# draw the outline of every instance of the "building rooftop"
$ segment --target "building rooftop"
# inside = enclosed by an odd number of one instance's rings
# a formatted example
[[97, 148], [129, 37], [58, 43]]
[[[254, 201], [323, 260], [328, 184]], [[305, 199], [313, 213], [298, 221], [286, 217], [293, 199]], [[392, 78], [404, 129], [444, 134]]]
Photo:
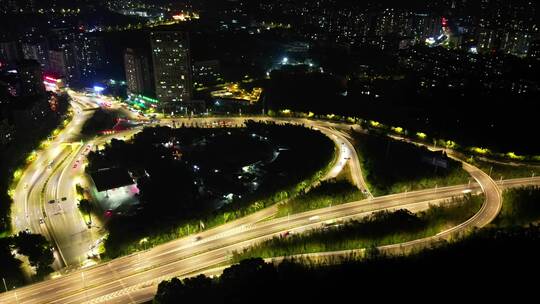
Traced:
[[118, 188], [126, 186], [133, 185], [134, 181], [127, 170], [122, 168], [107, 168], [103, 169], [100, 169], [97, 171], [90, 174], [95, 184], [98, 191], [100, 192], [104, 191]]

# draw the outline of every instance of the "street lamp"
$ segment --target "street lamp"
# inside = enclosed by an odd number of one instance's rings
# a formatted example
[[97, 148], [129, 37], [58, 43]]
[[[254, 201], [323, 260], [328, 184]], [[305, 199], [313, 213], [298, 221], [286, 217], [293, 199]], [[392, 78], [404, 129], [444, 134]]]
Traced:
[[140, 246], [141, 245], [144, 245], [144, 250], [146, 250], [146, 243], [148, 242], [148, 238], [146, 237], [142, 239], [139, 241]]
[[93, 88], [94, 92], [98, 95], [104, 91], [105, 89], [106, 88], [96, 85]]
[[2, 278], [6, 293], [7, 292], [8, 292], [7, 284], [6, 283], [5, 278]]

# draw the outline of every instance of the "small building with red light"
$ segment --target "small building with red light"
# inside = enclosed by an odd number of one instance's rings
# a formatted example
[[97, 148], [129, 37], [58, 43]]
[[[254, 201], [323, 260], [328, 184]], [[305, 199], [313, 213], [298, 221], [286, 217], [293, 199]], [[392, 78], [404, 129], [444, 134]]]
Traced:
[[103, 210], [116, 210], [120, 208], [128, 208], [138, 203], [138, 198], [139, 190], [136, 183], [129, 171], [123, 168], [104, 168], [90, 174], [94, 187], [92, 187], [91, 193]]

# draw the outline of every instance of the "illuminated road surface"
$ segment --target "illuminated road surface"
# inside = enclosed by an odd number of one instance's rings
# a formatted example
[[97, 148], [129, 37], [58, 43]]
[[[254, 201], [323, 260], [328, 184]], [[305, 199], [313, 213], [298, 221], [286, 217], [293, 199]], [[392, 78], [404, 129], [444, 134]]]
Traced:
[[[286, 231], [297, 231], [318, 226], [326, 220], [363, 216], [370, 212], [392, 208], [412, 208], [416, 210], [427, 207], [429, 201], [438, 202], [442, 199], [461, 195], [469, 190], [476, 192], [481, 191], [477, 184], [472, 184], [470, 187], [466, 185], [419, 191], [382, 197], [336, 206], [271, 220], [253, 223], [258, 219], [267, 217], [275, 212], [274, 207], [199, 234], [203, 238], [196, 242], [193, 236], [188, 237], [158, 246], [150, 250], [70, 273], [61, 277], [18, 289], [18, 298], [25, 303], [81, 303], [92, 298], [97, 302], [117, 301], [119, 303], [129, 303], [131, 295], [136, 295], [141, 301], [152, 299], [155, 283], [164, 278], [185, 275], [227, 261], [231, 252]], [[540, 184], [540, 178], [503, 181], [506, 187], [516, 187], [526, 184]], [[489, 211], [470, 224], [483, 225], [493, 212]], [[14, 292], [0, 295], [0, 301], [14, 301]]]
[[[12, 212], [12, 219], [13, 231], [22, 231], [26, 230], [46, 236], [55, 246], [55, 260], [53, 267], [56, 271], [66, 266], [78, 266], [86, 259], [90, 246], [103, 234], [98, 227], [93, 226], [90, 230], [81, 215], [76, 204], [75, 191], [75, 182], [83, 172], [83, 165], [86, 145], [80, 143], [80, 131], [85, 121], [91, 117], [96, 106], [96, 99], [71, 92], [74, 116], [71, 122], [52, 140], [46, 150], [38, 154], [37, 159], [25, 170], [15, 191]], [[91, 147], [96, 143], [104, 143], [114, 136], [118, 137], [128, 135], [131, 131], [127, 131], [120, 134], [102, 137], [88, 143]], [[134, 118], [134, 114], [124, 109], [120, 111], [130, 118]]]
[[[363, 216], [373, 211], [399, 208], [418, 210], [428, 207], [428, 202], [438, 203], [441, 199], [462, 195], [466, 190], [479, 191], [478, 185], [468, 185], [419, 191], [376, 198], [366, 200], [267, 221], [260, 221], [275, 213], [275, 206], [238, 220], [198, 234], [203, 238], [195, 243], [193, 236], [167, 243], [146, 251], [81, 270], [69, 272], [61, 277], [18, 289], [17, 294], [10, 292], [0, 295], [0, 303], [12, 301], [17, 297], [21, 303], [79, 303], [87, 301], [123, 303], [145, 301], [152, 297], [155, 284], [164, 278], [188, 274], [227, 261], [231, 252], [286, 231], [299, 231], [317, 226], [330, 219]], [[54, 143], [26, 170], [16, 191], [14, 226], [19, 230], [29, 229], [53, 238], [63, 253], [58, 259], [70, 264], [87, 251], [88, 246], [93, 241], [91, 232], [85, 237], [86, 225], [75, 208], [62, 208], [47, 204], [43, 199], [53, 197], [57, 199], [65, 196], [67, 202], [72, 202], [74, 190], [73, 177], [80, 173], [69, 170], [80, 155], [83, 147], [73, 150]], [[366, 189], [354, 149], [343, 133], [335, 130], [336, 124], [303, 120], [285, 120], [278, 121], [295, 121], [319, 129], [332, 138], [340, 148], [338, 160], [328, 177], [337, 175], [346, 161], [350, 161], [353, 178], [360, 189]], [[493, 181], [482, 172], [470, 167], [465, 167], [482, 186], [486, 193], [486, 202], [477, 216], [456, 229], [460, 231], [474, 227], [481, 227], [492, 220], [500, 208], [500, 193]], [[519, 186], [527, 184], [540, 184], [540, 179], [522, 179], [504, 182], [505, 187]], [[243, 123], [244, 118], [207, 118], [204, 122], [220, 121], [224, 120], [239, 124]], [[66, 129], [75, 141], [77, 131], [70, 124]], [[110, 136], [97, 139], [92, 145], [109, 140]], [[86, 118], [77, 116], [72, 123], [81, 123]], [[38, 221], [43, 215], [47, 215], [43, 225]], [[88, 107], [92, 104], [81, 98], [83, 105]], [[71, 244], [75, 232], [82, 236], [75, 236], [75, 245]], [[52, 159], [53, 165], [51, 169], [46, 168]], [[434, 240], [420, 240], [420, 243], [427, 243]], [[58, 137], [64, 139], [67, 135], [62, 134]], [[455, 230], [440, 237], [452, 234]], [[187, 120], [174, 119], [178, 122]], [[163, 121], [166, 125], [172, 122]]]
[[[55, 207], [61, 208], [59, 204], [49, 204], [49, 202], [56, 199], [54, 185], [56, 182], [73, 152], [70, 146], [64, 145], [74, 133], [78, 133], [84, 122], [92, 114], [83, 110], [85, 106], [77, 102], [73, 102], [74, 110], [75, 114], [73, 119], [50, 143], [48, 148], [44, 152], [39, 153], [37, 157], [24, 172], [14, 194], [14, 202], [12, 207], [13, 225], [13, 231], [23, 231], [27, 230], [36, 233], [42, 234], [54, 242], [56, 233], [61, 233], [61, 230], [54, 230], [48, 229], [55, 220], [56, 215], [60, 210], [52, 209]], [[61, 254], [57, 250], [55, 254], [56, 259], [53, 268], [58, 269], [65, 265]]]
[[[84, 122], [92, 116], [93, 110], [97, 108], [97, 98], [93, 98], [71, 91], [70, 94], [73, 98], [74, 118], [51, 142], [49, 147], [43, 153], [39, 153], [38, 157], [23, 174], [15, 192], [12, 212], [13, 216], [13, 231], [22, 231], [26, 230], [46, 236], [55, 246], [55, 261], [52, 267], [56, 270], [60, 270], [64, 267], [77, 268], [86, 260], [91, 247], [97, 239], [103, 236], [104, 231], [94, 224], [90, 229], [77, 208], [75, 186], [80, 177], [84, 173], [83, 164], [89, 148], [108, 142], [113, 138], [130, 137], [142, 129], [138, 128], [100, 137], [85, 143], [80, 142], [81, 137], [80, 132]], [[339, 150], [339, 156], [334, 166], [324, 179], [333, 178], [339, 174], [348, 160], [357, 156], [351, 144], [340, 135], [330, 130], [321, 130], [334, 141]], [[120, 112], [129, 119], [140, 120], [140, 116], [119, 105], [114, 104], [110, 107]], [[245, 119], [232, 119], [234, 123], [243, 124]], [[353, 170], [353, 176], [362, 174]]]

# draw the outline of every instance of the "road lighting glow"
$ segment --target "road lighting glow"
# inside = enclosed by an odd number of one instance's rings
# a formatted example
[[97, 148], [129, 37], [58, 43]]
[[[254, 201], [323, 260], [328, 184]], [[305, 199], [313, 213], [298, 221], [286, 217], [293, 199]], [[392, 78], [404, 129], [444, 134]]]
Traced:
[[98, 94], [99, 94], [105, 90], [105, 88], [97, 85], [93, 87], [94, 92]]

